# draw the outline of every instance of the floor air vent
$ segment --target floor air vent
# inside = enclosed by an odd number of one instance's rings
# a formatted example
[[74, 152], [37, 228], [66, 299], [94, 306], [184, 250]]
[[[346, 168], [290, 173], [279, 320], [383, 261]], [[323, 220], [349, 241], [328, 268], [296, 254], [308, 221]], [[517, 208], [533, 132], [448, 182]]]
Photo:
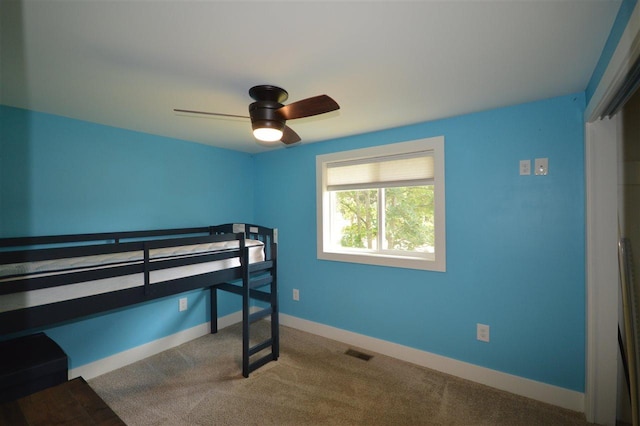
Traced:
[[366, 354], [353, 349], [349, 349], [344, 353], [347, 355], [364, 360], [364, 361], [368, 361], [374, 356]]

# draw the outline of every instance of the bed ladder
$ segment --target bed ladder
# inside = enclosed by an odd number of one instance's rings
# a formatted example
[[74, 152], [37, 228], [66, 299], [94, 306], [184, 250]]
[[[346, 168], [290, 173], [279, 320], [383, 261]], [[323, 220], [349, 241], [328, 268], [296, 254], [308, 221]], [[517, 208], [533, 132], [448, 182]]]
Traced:
[[[277, 360], [279, 356], [279, 329], [277, 291], [277, 262], [276, 245], [272, 243], [270, 259], [262, 262], [249, 264], [249, 248], [243, 248], [241, 257], [242, 267], [242, 278], [241, 283], [223, 283], [216, 286], [217, 289], [234, 293], [242, 296], [242, 334], [243, 338], [242, 369], [242, 374], [246, 379], [250, 373], [272, 360]], [[270, 316], [270, 337], [261, 342], [251, 346], [251, 324]], [[215, 303], [217, 303], [216, 290], [212, 289], [212, 333], [217, 332], [217, 319], [213, 315], [217, 310]], [[258, 300], [268, 305], [252, 312], [252, 299]], [[262, 354], [257, 360], [251, 361], [252, 356]], [[268, 285], [270, 291], [265, 291]], [[263, 352], [269, 349], [268, 354]]]

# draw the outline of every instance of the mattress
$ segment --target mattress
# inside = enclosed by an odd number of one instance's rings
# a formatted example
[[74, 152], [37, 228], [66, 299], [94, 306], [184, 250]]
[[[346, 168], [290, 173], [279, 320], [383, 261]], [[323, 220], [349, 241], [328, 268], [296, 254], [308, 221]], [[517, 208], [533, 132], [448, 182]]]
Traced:
[[[0, 313], [89, 296], [117, 291], [144, 285], [144, 273], [137, 273], [29, 291], [12, 293], [0, 296]], [[81, 256], [70, 258], [8, 264], [0, 265], [0, 286], [4, 283], [33, 278], [139, 264], [143, 263], [144, 255], [142, 250], [99, 255]], [[241, 266], [238, 256], [227, 259], [219, 260], [149, 271], [149, 281], [151, 285], [175, 279], [223, 270]], [[228, 241], [161, 248], [149, 250], [149, 262], [159, 262], [165, 260], [193, 257], [239, 249], [239, 240]], [[246, 240], [245, 243], [249, 250], [249, 263], [265, 261], [264, 244], [256, 240]]]

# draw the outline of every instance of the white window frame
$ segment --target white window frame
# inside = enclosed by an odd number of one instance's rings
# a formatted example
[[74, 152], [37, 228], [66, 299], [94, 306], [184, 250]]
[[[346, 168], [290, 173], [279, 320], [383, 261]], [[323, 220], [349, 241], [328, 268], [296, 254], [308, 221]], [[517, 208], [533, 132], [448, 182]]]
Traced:
[[[316, 156], [317, 227], [317, 258], [323, 260], [349, 262], [385, 266], [445, 272], [446, 268], [446, 235], [445, 212], [445, 185], [444, 136], [434, 137], [411, 141], [321, 155]], [[398, 255], [375, 253], [340, 251], [331, 248], [329, 241], [329, 232], [325, 233], [325, 229], [329, 230], [330, 215], [329, 210], [330, 193], [326, 189], [326, 176], [327, 164], [343, 161], [350, 161], [385, 156], [409, 154], [431, 150], [434, 160], [434, 198], [435, 256], [428, 258], [413, 256], [406, 252]]]

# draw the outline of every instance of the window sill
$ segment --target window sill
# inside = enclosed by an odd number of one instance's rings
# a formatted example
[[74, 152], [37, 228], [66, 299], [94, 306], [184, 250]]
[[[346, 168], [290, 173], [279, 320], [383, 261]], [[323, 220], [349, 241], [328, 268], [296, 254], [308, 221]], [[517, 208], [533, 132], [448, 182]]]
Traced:
[[388, 255], [368, 253], [334, 252], [328, 252], [318, 252], [318, 259], [323, 260], [335, 261], [393, 267], [433, 271], [441, 272], [445, 272], [446, 268], [443, 262], [438, 262], [437, 258], [432, 258]]

